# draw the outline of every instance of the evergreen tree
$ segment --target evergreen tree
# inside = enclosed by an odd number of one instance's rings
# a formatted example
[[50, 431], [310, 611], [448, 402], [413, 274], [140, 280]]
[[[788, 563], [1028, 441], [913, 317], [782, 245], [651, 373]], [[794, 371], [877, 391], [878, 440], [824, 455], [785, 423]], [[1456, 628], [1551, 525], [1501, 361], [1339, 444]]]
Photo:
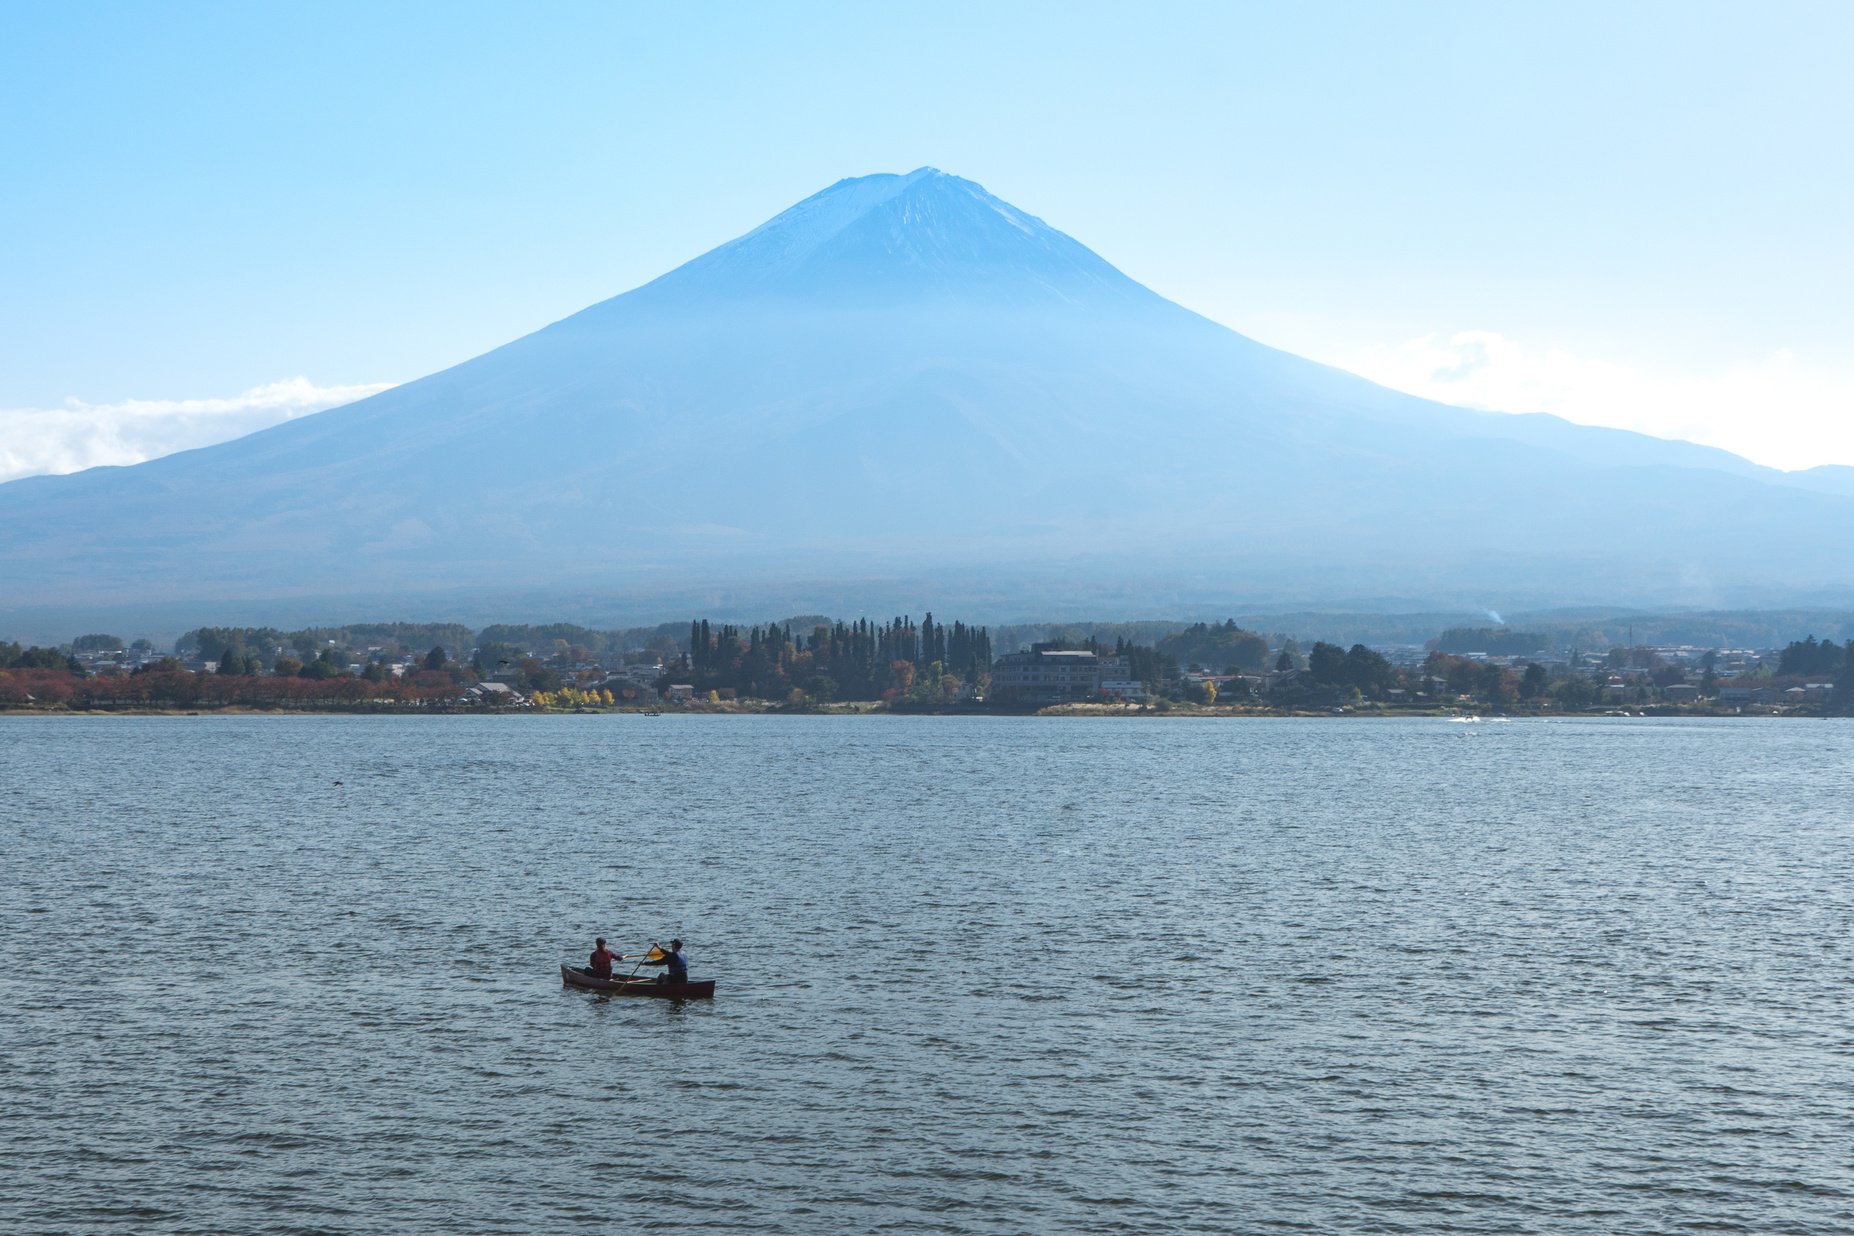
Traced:
[[1791, 643], [1781, 652], [1778, 670], [1778, 675], [1793, 676], [1832, 677], [1840, 672], [1844, 663], [1844, 650], [1831, 639], [1818, 643], [1811, 634], [1805, 641]]
[[1385, 657], [1360, 643], [1353, 646], [1346, 654], [1346, 676], [1351, 685], [1364, 694], [1376, 699], [1393, 683], [1395, 676], [1394, 669]]
[[1344, 685], [1348, 681], [1346, 653], [1336, 645], [1320, 641], [1314, 644], [1308, 658], [1308, 674], [1313, 683], [1324, 686]]

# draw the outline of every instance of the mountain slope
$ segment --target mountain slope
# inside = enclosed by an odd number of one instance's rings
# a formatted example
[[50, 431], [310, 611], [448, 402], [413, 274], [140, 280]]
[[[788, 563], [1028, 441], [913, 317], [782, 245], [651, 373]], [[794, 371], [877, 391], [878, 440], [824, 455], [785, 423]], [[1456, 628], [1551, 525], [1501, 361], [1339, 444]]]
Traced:
[[1854, 503], [1833, 478], [1792, 478], [1711, 449], [1541, 418], [1475, 413], [1418, 400], [1258, 344], [1173, 304], [1128, 278], [1078, 242], [957, 177], [924, 170], [843, 181], [663, 277], [453, 368], [350, 405], [217, 446], [135, 466], [0, 485], [0, 605], [113, 599], [410, 598], [454, 589], [605, 592], [632, 600], [718, 587], [776, 589], [826, 579], [879, 607], [897, 577], [1020, 611], [1057, 594], [1070, 604], [1121, 603], [1187, 588], [1242, 598], [1318, 599], [1381, 594], [1522, 604], [1792, 600], [1854, 590]]

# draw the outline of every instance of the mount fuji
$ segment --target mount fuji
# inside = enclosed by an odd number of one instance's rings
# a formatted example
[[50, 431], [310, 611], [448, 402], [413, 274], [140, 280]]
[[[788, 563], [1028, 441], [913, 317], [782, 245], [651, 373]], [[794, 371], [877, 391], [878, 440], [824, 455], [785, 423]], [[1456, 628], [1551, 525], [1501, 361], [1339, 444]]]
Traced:
[[0, 484], [0, 614], [43, 605], [78, 614], [179, 607], [204, 622], [240, 612], [353, 614], [358, 607], [487, 619], [566, 611], [615, 619], [681, 612], [691, 601], [763, 610], [961, 605], [968, 615], [1157, 614], [1267, 601], [1333, 603], [1392, 597], [1421, 605], [1770, 604], [1854, 597], [1854, 495], [1827, 473], [1778, 473], [1719, 450], [1557, 420], [1462, 410], [1403, 395], [1249, 340], [1152, 292], [1070, 237], [961, 178], [928, 169], [844, 180], [658, 279], [446, 371], [230, 442], [141, 464]]

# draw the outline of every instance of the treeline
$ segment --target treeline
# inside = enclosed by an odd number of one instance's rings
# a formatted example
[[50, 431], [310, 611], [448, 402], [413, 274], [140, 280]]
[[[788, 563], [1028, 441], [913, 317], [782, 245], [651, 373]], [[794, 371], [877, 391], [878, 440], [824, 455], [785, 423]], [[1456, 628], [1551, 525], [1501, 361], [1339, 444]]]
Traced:
[[652, 667], [658, 692], [683, 683], [712, 698], [755, 698], [787, 703], [882, 700], [900, 706], [944, 704], [982, 691], [992, 658], [990, 634], [982, 627], [937, 622], [930, 613], [922, 619], [813, 621], [807, 631], [790, 622], [744, 628], [698, 620], [679, 639], [663, 627], [633, 632], [661, 648], [612, 652], [618, 641], [571, 625], [487, 627], [479, 636], [456, 624], [382, 624], [283, 631], [272, 627], [202, 627], [183, 635], [176, 648], [199, 668], [190, 670], [178, 657], [141, 657], [132, 665], [105, 659], [121, 650], [121, 642], [101, 635], [84, 640], [92, 668], [65, 651], [0, 645], [0, 704], [89, 707], [288, 707], [461, 704], [469, 687], [492, 677], [538, 698], [544, 706], [607, 706], [636, 696], [627, 662], [644, 661]]
[[[426, 656], [431, 648], [442, 648], [450, 661], [474, 662], [493, 674], [499, 665], [533, 660], [564, 665], [592, 661], [614, 664], [673, 659], [688, 648], [682, 637], [687, 624], [667, 623], [648, 627], [602, 630], [571, 624], [495, 624], [478, 631], [457, 623], [375, 623], [283, 630], [272, 627], [203, 627], [187, 632], [175, 643], [174, 654], [185, 660], [223, 661], [228, 655], [255, 662], [268, 673], [280, 657], [307, 663], [330, 653], [351, 663], [375, 659], [399, 660]], [[74, 646], [74, 651], [99, 651], [123, 647], [111, 637], [83, 637], [105, 640], [91, 648]], [[826, 619], [789, 619], [785, 625], [802, 630]]]
[[64, 670], [81, 674], [84, 670], [74, 656], [53, 648], [33, 647], [23, 647], [16, 643], [0, 642], [0, 670], [24, 669], [29, 670]]
[[1838, 645], [1831, 639], [1819, 642], [1811, 635], [1804, 640], [1790, 643], [1781, 652], [1777, 672], [1778, 676], [1792, 676], [1834, 681], [1854, 670], [1854, 638], [1850, 638], [1846, 647]]
[[448, 673], [424, 670], [378, 681], [346, 674], [326, 678], [191, 672], [170, 659], [120, 674], [86, 675], [80, 668], [9, 668], [0, 673], [0, 706], [45, 706], [87, 709], [140, 708], [326, 708], [451, 706], [459, 700], [459, 686]]
[[[143, 640], [126, 647], [115, 637], [96, 633], [73, 640], [73, 653], [0, 643], [0, 706], [49, 706], [104, 709], [126, 707], [207, 708], [230, 707], [274, 708], [433, 705], [459, 703], [462, 688], [478, 680], [469, 667], [450, 662], [441, 646], [434, 645], [397, 676], [387, 671], [387, 648], [400, 655], [403, 640], [468, 635], [468, 629], [454, 625], [393, 624], [284, 633], [273, 628], [201, 628], [181, 638], [178, 649], [213, 666], [210, 672], [190, 670], [177, 656], [152, 657], [153, 647]], [[369, 640], [380, 656], [362, 654], [358, 669], [342, 639]], [[138, 659], [131, 666], [100, 658], [87, 666], [77, 653], [103, 658], [116, 653], [131, 653]]]
[[[1154, 647], [1149, 647], [1133, 643], [1123, 638], [1117, 638], [1111, 655], [1125, 659], [1128, 665], [1129, 677], [1144, 684], [1147, 690], [1155, 694], [1165, 694], [1179, 680], [1179, 666], [1176, 659]], [[1089, 640], [1082, 646], [1101, 655], [1106, 652], [1097, 641]]]
[[[902, 707], [934, 707], [986, 696], [998, 630], [927, 617], [848, 621], [809, 616], [750, 626], [698, 621], [605, 631], [570, 624], [496, 625], [476, 632], [458, 623], [380, 623], [283, 630], [272, 627], [202, 627], [185, 634], [175, 648], [200, 674], [175, 657], [157, 658], [150, 643], [90, 632], [57, 649], [0, 642], [0, 704], [67, 704], [74, 707], [290, 707], [455, 704], [480, 680], [495, 679], [524, 693], [591, 707], [610, 693], [618, 705], [687, 683], [699, 697], [760, 699], [784, 704], [879, 701]], [[1854, 638], [1793, 640], [1777, 654], [1720, 664], [1716, 651], [1692, 663], [1639, 646], [1612, 647], [1601, 664], [1586, 656], [1576, 666], [1526, 664], [1521, 650], [1546, 641], [1540, 634], [1501, 627], [1457, 627], [1444, 632], [1421, 665], [1400, 669], [1365, 643], [1316, 642], [1308, 652], [1287, 636], [1267, 636], [1224, 622], [1091, 624], [1034, 629], [1053, 644], [1121, 657], [1155, 702], [1242, 703], [1299, 709], [1369, 702], [1398, 706], [1470, 703], [1481, 708], [1574, 709], [1658, 702], [1676, 685], [1687, 698], [1711, 699], [1726, 686], [1763, 686], [1818, 707], [1854, 707]], [[1510, 665], [1491, 664], [1484, 654], [1513, 659]]]
[[1431, 707], [1438, 703], [1457, 704], [1465, 701], [1496, 712], [1525, 703], [1570, 708], [1583, 708], [1601, 702], [1601, 685], [1571, 673], [1554, 677], [1536, 663], [1520, 669], [1437, 650], [1430, 652], [1420, 667], [1399, 669], [1378, 652], [1358, 643], [1348, 649], [1317, 641], [1308, 652], [1303, 669], [1274, 681], [1264, 696], [1267, 703], [1284, 707], [1333, 706], [1361, 701], [1406, 703]]
[[[1099, 655], [1126, 658], [1131, 676], [1157, 693], [1165, 683], [1178, 677], [1181, 666], [1213, 672], [1240, 673], [1261, 671], [1269, 665], [1270, 643], [1265, 637], [1239, 627], [1232, 619], [1220, 624], [1200, 622], [1178, 629], [1175, 624], [1093, 624], [1081, 635], [1054, 634], [1040, 642], [1052, 647], [1092, 651]], [[1124, 628], [1164, 628], [1145, 642], [1125, 632]]]
[[1450, 654], [1478, 653], [1503, 656], [1524, 656], [1536, 653], [1549, 646], [1551, 640], [1543, 634], [1504, 627], [1478, 628], [1456, 627], [1445, 630], [1434, 642], [1433, 649]]
[[[1274, 662], [1274, 673], [1234, 679], [1219, 686], [1211, 685], [1200, 702], [1229, 704], [1253, 699], [1271, 706], [1287, 708], [1323, 707], [1367, 701], [1385, 702], [1415, 693], [1406, 679], [1384, 656], [1360, 643], [1349, 649], [1318, 640], [1302, 661], [1287, 647]], [[1251, 682], [1262, 683], [1258, 693]]]
[[1407, 685], [1432, 696], [1468, 700], [1478, 706], [1496, 711], [1514, 707], [1575, 711], [1605, 705], [1641, 705], [1654, 702], [1664, 688], [1685, 681], [1685, 669], [1650, 656], [1632, 660], [1623, 649], [1615, 649], [1610, 659], [1611, 672], [1600, 677], [1529, 663], [1522, 667], [1502, 666], [1437, 650], [1429, 653], [1417, 675], [1404, 674]]
[[569, 663], [598, 660], [629, 662], [674, 658], [687, 647], [681, 641], [683, 623], [666, 623], [649, 627], [602, 630], [571, 624], [493, 624], [477, 633], [475, 645], [483, 662], [492, 667], [504, 660], [513, 663], [528, 659]]
[[[1340, 706], [1362, 701], [1426, 707], [1467, 704], [1486, 710], [1576, 711], [1615, 706], [1640, 707], [1663, 701], [1670, 686], [1688, 685], [1699, 701], [1715, 699], [1723, 683], [1779, 691], [1811, 681], [1836, 683], [1833, 698], [1813, 700], [1813, 707], [1854, 708], [1854, 655], [1834, 645], [1802, 641], [1787, 648], [1775, 675], [1763, 667], [1752, 675], [1724, 681], [1714, 675], [1712, 654], [1701, 660], [1699, 682], [1692, 682], [1686, 665], [1664, 661], [1647, 650], [1615, 650], [1597, 674], [1536, 663], [1502, 664], [1434, 649], [1417, 668], [1399, 668], [1361, 643], [1348, 650], [1323, 642], [1315, 643], [1302, 664], [1290, 673], [1284, 655], [1279, 673], [1264, 677], [1259, 700], [1273, 707]], [[1250, 693], [1246, 682], [1234, 682], [1219, 688], [1220, 703], [1236, 702]]]
[[1103, 648], [1118, 642], [1137, 645], [1155, 646], [1162, 638], [1186, 629], [1189, 624], [1179, 621], [1148, 620], [1121, 622], [1082, 622], [1007, 624], [992, 628], [992, 639], [995, 650], [1000, 654], [1019, 651], [1039, 643], [1070, 648]]
[[229, 658], [256, 667], [252, 672], [274, 672], [277, 661], [288, 659], [304, 664], [329, 656], [343, 664], [366, 660], [371, 649], [388, 659], [426, 655], [431, 648], [442, 648], [451, 659], [467, 654], [477, 643], [471, 629], [460, 624], [380, 623], [308, 628], [287, 632], [271, 627], [203, 627], [185, 633], [175, 645], [177, 657], [223, 663]]
[[983, 681], [991, 665], [991, 641], [986, 628], [935, 622], [930, 612], [918, 624], [904, 616], [880, 624], [869, 620], [818, 622], [806, 633], [781, 623], [742, 629], [732, 625], [713, 626], [707, 619], [691, 622], [682, 662], [659, 681], [659, 690], [684, 680], [698, 691], [796, 703], [882, 700], [918, 704], [949, 702]]
[[1231, 619], [1221, 624], [1196, 623], [1184, 630], [1165, 635], [1157, 640], [1154, 650], [1181, 665], [1198, 665], [1205, 669], [1243, 672], [1263, 670], [1268, 664], [1270, 648], [1268, 640], [1260, 635], [1243, 629]]

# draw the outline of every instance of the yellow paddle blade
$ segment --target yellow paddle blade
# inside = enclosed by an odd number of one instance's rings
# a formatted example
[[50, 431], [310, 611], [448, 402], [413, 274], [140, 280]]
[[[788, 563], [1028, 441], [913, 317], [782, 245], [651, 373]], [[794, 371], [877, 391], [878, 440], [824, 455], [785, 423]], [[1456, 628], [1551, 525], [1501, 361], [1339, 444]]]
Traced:
[[662, 960], [666, 957], [661, 949], [656, 947], [652, 947], [645, 956], [644, 960]]

